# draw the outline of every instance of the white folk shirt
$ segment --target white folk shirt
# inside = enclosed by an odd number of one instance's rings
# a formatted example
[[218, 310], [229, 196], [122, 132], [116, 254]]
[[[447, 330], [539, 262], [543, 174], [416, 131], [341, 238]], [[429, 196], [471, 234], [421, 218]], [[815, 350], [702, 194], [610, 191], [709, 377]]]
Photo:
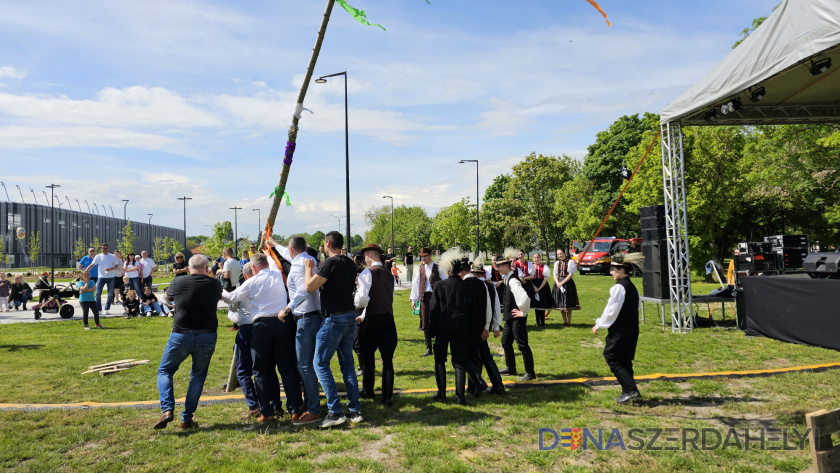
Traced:
[[523, 316], [527, 314], [530, 310], [531, 299], [530, 298], [522, 285], [521, 281], [517, 279], [510, 279], [513, 274], [513, 270], [504, 276], [505, 284], [509, 285], [511, 292], [514, 296], [515, 302]]
[[321, 310], [320, 296], [320, 292], [316, 291], [310, 292], [306, 292], [305, 275], [305, 260], [312, 260], [315, 264], [316, 270], [318, 266], [317, 260], [305, 251], [292, 258], [289, 248], [278, 244], [274, 247], [282, 257], [291, 262], [291, 265], [287, 279], [288, 289], [290, 302], [288, 306], [291, 308], [294, 315], [301, 316], [307, 313]]
[[[358, 285], [354, 299], [355, 307], [365, 309], [359, 317], [363, 321], [366, 315], [366, 308], [370, 301], [369, 291], [370, 291], [372, 284], [372, 274], [369, 268], [367, 268], [358, 275]], [[370, 267], [378, 266], [382, 266], [381, 262], [374, 262]]]
[[227, 304], [248, 300], [252, 303], [251, 317], [253, 322], [262, 317], [276, 317], [286, 306], [288, 299], [282, 275], [278, 272], [263, 269], [257, 274], [247, 280], [238, 288], [232, 292], [223, 291], [222, 298]]
[[[486, 284], [482, 284], [485, 289], [486, 301], [486, 306], [485, 323], [484, 330], [490, 330], [492, 322], [492, 330], [494, 331], [498, 330], [501, 321], [500, 312], [498, 316], [493, 311], [492, 301], [490, 297], [489, 290]], [[471, 278], [475, 278], [474, 274], [470, 273], [464, 276], [464, 279]], [[497, 310], [499, 305], [497, 302]], [[483, 281], [480, 277], [479, 280]]]
[[[566, 269], [569, 276], [575, 274], [577, 269], [575, 260], [569, 259]], [[553, 271], [553, 275], [558, 281], [562, 282], [566, 276], [560, 277], [559, 272], [559, 260], [554, 265]], [[566, 293], [565, 285], [561, 285], [559, 288], [562, 293]]]
[[528, 274], [523, 274], [521, 268], [516, 268], [518, 275], [520, 278], [528, 276], [533, 276], [534, 274], [534, 266], [531, 262], [527, 262], [527, 266]]
[[623, 286], [619, 284], [615, 284], [610, 290], [610, 297], [604, 310], [600, 318], [596, 319], [595, 326], [598, 328], [609, 328], [614, 323], [617, 318], [621, 308], [624, 304], [626, 291]]
[[[420, 300], [424, 294], [420, 292], [419, 283], [420, 278], [419, 275], [419, 268], [418, 271], [418, 275], [413, 278], [410, 297], [410, 301], [414, 302]], [[431, 262], [427, 265], [421, 263], [420, 266], [424, 268], [427, 283], [424, 292], [432, 292], [430, 277], [432, 273], [432, 269], [437, 263]], [[447, 275], [439, 269], [440, 280], [444, 280], [447, 279]]]

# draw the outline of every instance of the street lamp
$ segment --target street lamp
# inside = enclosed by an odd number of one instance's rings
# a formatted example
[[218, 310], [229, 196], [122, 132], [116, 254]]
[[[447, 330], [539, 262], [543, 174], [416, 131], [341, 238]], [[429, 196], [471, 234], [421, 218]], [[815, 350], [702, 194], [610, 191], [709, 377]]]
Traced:
[[23, 197], [22, 192], [19, 186], [20, 185], [16, 185], [16, 186], [19, 191], [21, 198], [22, 203], [25, 203], [25, 201]]
[[395, 251], [394, 236], [394, 206], [393, 197], [391, 196], [383, 196], [383, 198], [387, 198], [391, 199], [391, 224], [392, 244], [392, 248], [391, 246], [392, 251]]
[[55, 225], [54, 202], [54, 189], [61, 187], [60, 185], [53, 184], [44, 187], [51, 188], [51, 233], [50, 254], [51, 258], [51, 283], [54, 287], [55, 283], [54, 279], [55, 273], [55, 260], [54, 256], [55, 250]]
[[184, 235], [183, 248], [187, 249], [186, 248], [186, 202], [187, 200], [191, 200], [193, 199], [185, 196], [176, 199], [181, 200], [184, 202]]
[[37, 200], [37, 198], [33, 188], [30, 188], [31, 193], [32, 192], [34, 200], [35, 200], [36, 205], [38, 205]]
[[235, 216], [235, 225], [234, 246], [234, 256], [235, 258], [238, 254], [238, 230], [237, 211], [243, 209], [238, 207], [233, 207], [228, 209], [234, 210]]
[[252, 211], [257, 211], [258, 213], [258, 225], [257, 240], [259, 241], [261, 233], [262, 233], [261, 218], [261, 212], [259, 208], [254, 208], [256, 209], [252, 209]]
[[113, 207], [109, 205], [108, 208], [110, 209], [112, 216], [112, 218], [116, 218], [115, 217], [113, 210]]
[[69, 208], [72, 212], [72, 205], [70, 200], [68, 195], [67, 197], [65, 194], [65, 196], [68, 202], [68, 210]]
[[81, 209], [79, 200], [76, 198], [73, 199], [77, 202], [78, 209], [79, 207], [79, 211], [81, 214], [82, 210], [83, 209]]
[[92, 215], [93, 213], [90, 208], [90, 206], [87, 200], [85, 200], [86, 204], [87, 207], [90, 214]]
[[96, 215], [100, 215], [98, 211], [98, 207], [96, 203], [94, 201], [94, 207], [93, 205], [94, 210], [96, 213]]
[[149, 217], [148, 224], [151, 225], [151, 219], [153, 215], [154, 214], [151, 213], [147, 214]]
[[126, 218], [127, 212], [127, 203], [130, 201], [127, 199], [122, 199], [122, 200], [124, 203], [124, 226], [127, 222], [127, 216]]
[[338, 219], [338, 226], [339, 232], [341, 229], [341, 223], [340, 221], [342, 217], [341, 216], [333, 215], [329, 215], [330, 217], [334, 217]]
[[4, 183], [2, 182], [0, 182], [0, 185], [2, 185], [6, 194], [7, 198], [7, 201], [11, 202], [10, 198], [9, 197], [8, 192]]
[[480, 202], [479, 193], [479, 160], [462, 160], [458, 162], [462, 164], [465, 163], [474, 162], [476, 165], [476, 257], [481, 249], [479, 244], [480, 240], [479, 213], [479, 200]]
[[349, 167], [349, 133], [348, 110], [347, 75], [347, 71], [343, 72], [322, 76], [315, 80], [316, 83], [322, 84], [327, 82], [326, 78], [342, 75], [344, 78], [345, 104], [345, 150], [346, 172], [346, 243], [348, 251], [348, 255], [352, 253], [350, 223], [350, 190]]

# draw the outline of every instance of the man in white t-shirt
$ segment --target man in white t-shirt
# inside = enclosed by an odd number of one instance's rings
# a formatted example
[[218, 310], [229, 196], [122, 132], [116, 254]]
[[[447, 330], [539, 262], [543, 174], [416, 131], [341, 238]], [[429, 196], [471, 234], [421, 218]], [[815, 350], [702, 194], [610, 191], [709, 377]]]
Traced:
[[114, 255], [109, 253], [109, 246], [106, 242], [101, 245], [101, 252], [94, 257], [91, 264], [85, 269], [89, 271], [94, 266], [98, 266], [98, 279], [96, 285], [95, 296], [98, 310], [102, 311], [101, 297], [103, 288], [107, 286], [107, 299], [104, 314], [108, 316], [110, 307], [113, 302], [114, 287], [114, 279], [115, 271], [121, 266]]
[[225, 261], [223, 266], [224, 278], [230, 282], [232, 289], [228, 290], [231, 292], [238, 287], [241, 273], [241, 266], [239, 260], [234, 257], [235, 254], [233, 248], [226, 248], [223, 253]]
[[141, 291], [146, 290], [143, 288], [152, 286], [152, 273], [156, 271], [156, 266], [155, 261], [148, 257], [147, 251], [142, 251], [141, 254], [142, 274], [140, 275]]

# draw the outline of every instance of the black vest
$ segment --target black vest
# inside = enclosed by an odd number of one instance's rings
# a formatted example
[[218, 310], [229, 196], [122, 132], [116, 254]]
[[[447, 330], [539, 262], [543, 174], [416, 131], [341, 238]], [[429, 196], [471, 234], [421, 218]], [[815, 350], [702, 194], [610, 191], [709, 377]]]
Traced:
[[515, 298], [510, 288], [510, 281], [515, 279], [519, 281], [514, 268], [511, 269], [513, 273], [504, 285], [504, 291], [502, 311], [503, 319], [507, 322], [513, 320], [512, 309], [520, 309], [516, 303]]
[[615, 283], [624, 287], [625, 293], [625, 297], [624, 302], [614, 323], [610, 326], [609, 331], [611, 332], [614, 330], [620, 331], [623, 329], [634, 328], [638, 331], [639, 319], [639, 294], [637, 289], [629, 277], [623, 277]]
[[[484, 281], [488, 291], [490, 297], [492, 314], [495, 314], [498, 302], [497, 303], [498, 295], [496, 289], [496, 287], [492, 285], [489, 281]], [[492, 321], [491, 323], [491, 329], [492, 327]]]
[[367, 308], [366, 316], [385, 315], [393, 316], [393, 298], [395, 281], [393, 275], [387, 271], [381, 266], [372, 266], [370, 269], [372, 280], [372, 284], [368, 294], [370, 299]]

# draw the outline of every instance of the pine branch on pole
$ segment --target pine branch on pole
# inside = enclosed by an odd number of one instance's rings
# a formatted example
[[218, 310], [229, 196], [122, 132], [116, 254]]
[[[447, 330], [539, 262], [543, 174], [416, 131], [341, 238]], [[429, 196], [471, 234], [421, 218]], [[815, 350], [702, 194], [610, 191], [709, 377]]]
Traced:
[[[295, 110], [289, 131], [282, 171], [280, 177], [279, 184], [273, 193], [273, 202], [267, 220], [267, 227], [273, 227], [280, 204], [285, 191], [296, 143], [300, 115], [306, 94], [320, 51], [335, 0], [328, 0], [319, 30], [317, 38], [297, 100]], [[265, 238], [263, 233], [258, 248], [262, 248]]]

